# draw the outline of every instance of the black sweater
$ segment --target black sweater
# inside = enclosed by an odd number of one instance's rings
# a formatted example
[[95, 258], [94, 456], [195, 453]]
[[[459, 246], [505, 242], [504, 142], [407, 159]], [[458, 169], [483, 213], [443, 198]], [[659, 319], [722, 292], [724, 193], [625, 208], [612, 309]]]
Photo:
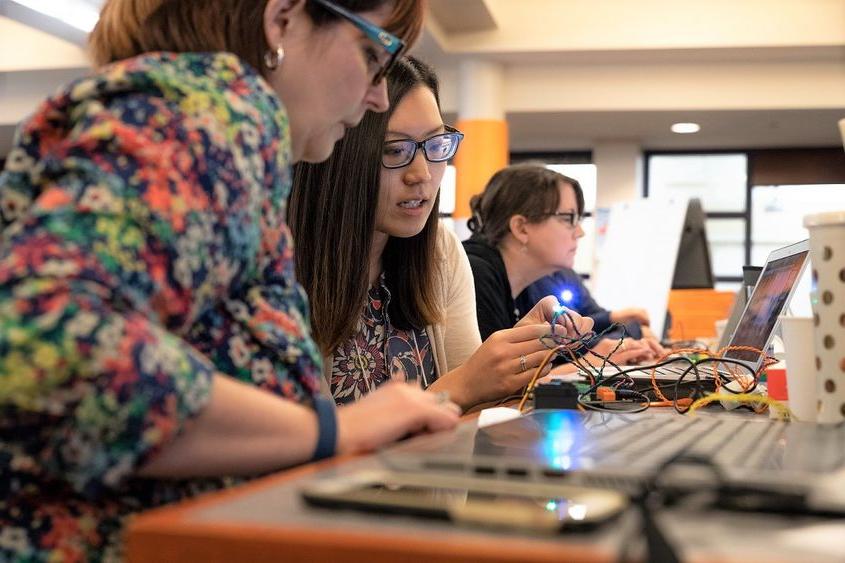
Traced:
[[544, 277], [530, 285], [516, 298], [517, 306], [523, 314], [528, 311], [539, 301], [547, 295], [554, 295], [560, 299], [565, 289], [571, 293], [571, 301], [562, 303], [582, 315], [591, 317], [595, 322], [593, 330], [600, 332], [610, 327], [610, 312], [599, 305], [592, 296], [580, 276], [573, 269], [563, 269], [549, 276]]
[[482, 237], [474, 234], [470, 239], [463, 242], [473, 274], [476, 296], [476, 303], [478, 323], [482, 340], [486, 340], [493, 332], [508, 328], [512, 328], [521, 315], [515, 307], [510, 285], [504, 263], [498, 249], [491, 245]]

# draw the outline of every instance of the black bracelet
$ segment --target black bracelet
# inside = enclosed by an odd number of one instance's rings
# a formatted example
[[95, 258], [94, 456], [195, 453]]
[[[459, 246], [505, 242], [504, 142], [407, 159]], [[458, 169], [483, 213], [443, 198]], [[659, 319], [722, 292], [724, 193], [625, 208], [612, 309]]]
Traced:
[[318, 426], [318, 437], [315, 452], [313, 456], [312, 461], [320, 460], [335, 455], [337, 438], [337, 429], [336, 408], [332, 398], [321, 396], [317, 396], [314, 401], [314, 408], [317, 416]]

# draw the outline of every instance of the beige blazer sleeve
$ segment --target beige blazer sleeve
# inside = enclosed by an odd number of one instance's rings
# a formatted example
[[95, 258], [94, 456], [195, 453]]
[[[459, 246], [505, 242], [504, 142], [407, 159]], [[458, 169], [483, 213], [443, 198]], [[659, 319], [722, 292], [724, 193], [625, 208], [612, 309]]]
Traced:
[[441, 221], [438, 225], [438, 244], [441, 270], [440, 274], [439, 293], [443, 302], [444, 319], [441, 323], [427, 327], [428, 334], [431, 341], [438, 376], [446, 373], [461, 365], [477, 350], [481, 343], [477, 320], [474, 284], [469, 262], [462, 245], [453, 231]]

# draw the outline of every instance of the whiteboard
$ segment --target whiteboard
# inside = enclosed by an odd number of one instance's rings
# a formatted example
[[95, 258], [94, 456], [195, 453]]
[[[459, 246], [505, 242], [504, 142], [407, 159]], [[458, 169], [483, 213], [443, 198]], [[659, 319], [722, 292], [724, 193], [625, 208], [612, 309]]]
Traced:
[[631, 307], [643, 308], [648, 311], [652, 330], [659, 338], [663, 333], [670, 291], [689, 198], [676, 198], [665, 200], [649, 198], [614, 205], [610, 210], [606, 231], [597, 258], [593, 291], [596, 300], [604, 309], [613, 310]]

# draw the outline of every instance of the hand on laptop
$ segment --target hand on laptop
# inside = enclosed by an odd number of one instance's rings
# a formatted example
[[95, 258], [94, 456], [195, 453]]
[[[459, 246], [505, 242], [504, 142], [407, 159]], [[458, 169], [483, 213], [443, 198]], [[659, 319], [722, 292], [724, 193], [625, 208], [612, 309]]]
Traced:
[[459, 420], [460, 408], [440, 394], [424, 392], [417, 385], [395, 382], [385, 384], [359, 401], [347, 406], [339, 407], [337, 413], [338, 424], [337, 453], [344, 454], [371, 451], [411, 434], [428, 431], [434, 432], [449, 429], [455, 426]]
[[[625, 339], [620, 347], [619, 340], [606, 338], [592, 347], [592, 351], [601, 356], [608, 356], [611, 361], [617, 364], [630, 364], [639, 363], [655, 359], [655, 353], [649, 345], [642, 340], [637, 340], [629, 338]], [[592, 354], [588, 354], [584, 356], [592, 365], [601, 365], [602, 359]]]
[[611, 311], [610, 316], [610, 321], [612, 322], [625, 323], [633, 321], [638, 323], [644, 326], [648, 326], [650, 323], [648, 312], [644, 309], [640, 308], [625, 308]]
[[668, 354], [670, 352], [661, 345], [659, 339], [654, 334], [648, 326], [643, 325], [641, 328], [643, 337], [642, 341], [648, 345], [656, 358], [660, 358]]

